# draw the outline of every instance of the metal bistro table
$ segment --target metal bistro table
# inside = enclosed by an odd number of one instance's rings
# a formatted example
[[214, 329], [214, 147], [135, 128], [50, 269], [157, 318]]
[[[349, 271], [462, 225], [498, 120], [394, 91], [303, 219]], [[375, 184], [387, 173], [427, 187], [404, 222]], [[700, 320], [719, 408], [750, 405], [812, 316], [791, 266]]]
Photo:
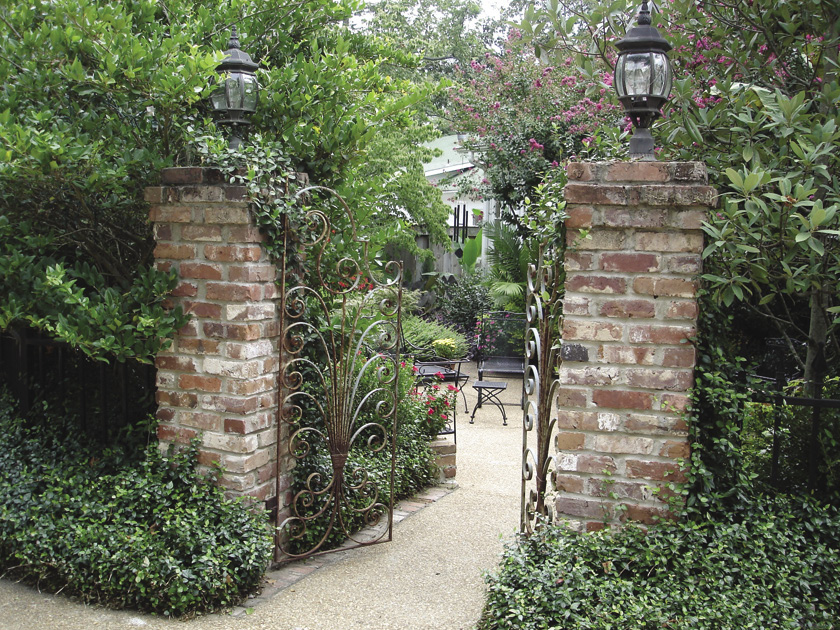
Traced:
[[485, 381], [479, 380], [474, 382], [472, 386], [476, 391], [478, 395], [478, 400], [472, 412], [470, 423], [474, 423], [474, 417], [477, 409], [485, 402], [489, 402], [497, 406], [502, 413], [503, 419], [503, 425], [507, 427], [506, 414], [503, 403], [497, 396], [507, 389], [507, 382]]

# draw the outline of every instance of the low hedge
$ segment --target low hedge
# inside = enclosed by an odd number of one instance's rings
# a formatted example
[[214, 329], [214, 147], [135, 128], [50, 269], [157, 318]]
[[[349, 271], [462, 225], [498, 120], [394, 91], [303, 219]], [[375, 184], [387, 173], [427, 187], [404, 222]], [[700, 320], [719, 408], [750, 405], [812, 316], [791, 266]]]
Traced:
[[0, 403], [0, 572], [47, 588], [78, 596], [83, 600], [115, 607], [126, 607], [173, 616], [185, 616], [235, 605], [258, 586], [271, 556], [272, 542], [266, 513], [226, 499], [211, 479], [196, 473], [196, 444], [164, 457], [153, 444], [135, 461], [127, 460], [115, 451], [97, 453], [73, 439], [73, 427], [53, 417], [30, 429], [12, 413], [8, 404]]
[[621, 530], [582, 534], [561, 526], [547, 527], [542, 532], [507, 548], [498, 574], [490, 577], [488, 598], [479, 630], [514, 629], [613, 630], [671, 629], [712, 630], [754, 628], [827, 630], [840, 627], [840, 513], [834, 509], [798, 504], [789, 499], [764, 499], [747, 508], [711, 519], [661, 523], [646, 530], [631, 525]]

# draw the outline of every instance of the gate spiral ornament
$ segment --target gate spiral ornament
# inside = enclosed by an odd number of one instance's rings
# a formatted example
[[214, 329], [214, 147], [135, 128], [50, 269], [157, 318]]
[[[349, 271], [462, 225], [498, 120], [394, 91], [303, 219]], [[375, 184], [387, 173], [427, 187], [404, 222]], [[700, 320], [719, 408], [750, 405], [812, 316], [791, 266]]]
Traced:
[[[523, 414], [522, 471], [520, 533], [530, 535], [544, 522], [553, 521], [553, 510], [545, 503], [549, 480], [553, 488], [555, 472], [551, 469], [555, 459], [551, 452], [553, 436], [557, 418], [552, 416], [554, 399], [559, 383], [557, 376], [560, 357], [559, 343], [562, 318], [562, 297], [564, 282], [564, 269], [560, 260], [546, 262], [541, 246], [537, 265], [529, 265], [526, 304], [527, 327], [525, 341], [526, 368], [525, 381], [525, 402]], [[536, 450], [528, 445], [532, 434]]]
[[[314, 186], [298, 191], [297, 197], [322, 191], [335, 196], [343, 210], [342, 225], [335, 225], [321, 209], [307, 209], [305, 216], [308, 237], [298, 253], [314, 266], [317, 281], [308, 286], [294, 273], [289, 248], [284, 246], [280, 298], [281, 339], [279, 443], [293, 463], [295, 482], [285, 504], [279, 493], [274, 560], [282, 562], [327, 552], [327, 546], [343, 542], [341, 550], [390, 540], [392, 535], [400, 337], [402, 263], [390, 261], [379, 271], [369, 267], [367, 241], [357, 236], [354, 218], [345, 201], [331, 189]], [[375, 535], [358, 536], [358, 528], [378, 525]], [[358, 256], [337, 254], [345, 246], [362, 250]], [[373, 469], [365, 465], [372, 455], [381, 464]]]

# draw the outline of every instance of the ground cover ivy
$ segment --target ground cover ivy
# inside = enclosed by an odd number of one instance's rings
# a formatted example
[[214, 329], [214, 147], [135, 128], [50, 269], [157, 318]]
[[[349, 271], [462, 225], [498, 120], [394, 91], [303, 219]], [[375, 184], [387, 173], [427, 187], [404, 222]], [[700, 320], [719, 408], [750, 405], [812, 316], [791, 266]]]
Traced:
[[18, 418], [5, 399], [0, 402], [0, 573], [37, 584], [42, 588], [77, 596], [86, 602], [137, 609], [172, 616], [187, 616], [234, 605], [257, 587], [270, 558], [272, 542], [265, 512], [251, 510], [243, 503], [227, 501], [213, 479], [196, 472], [196, 443], [179, 452], [162, 455], [155, 444], [129, 458], [124, 451], [96, 452], [76, 439], [71, 424], [48, 414], [44, 421], [31, 428]]
[[499, 572], [489, 578], [488, 601], [478, 627], [482, 630], [507, 628], [526, 629], [678, 629], [718, 630], [722, 628], [826, 629], [837, 628], [840, 603], [840, 513], [834, 508], [823, 508], [790, 499], [762, 498], [753, 501], [748, 512], [725, 512], [711, 517], [656, 524], [647, 530], [634, 526], [588, 534], [578, 533], [563, 526], [547, 527], [507, 548]]

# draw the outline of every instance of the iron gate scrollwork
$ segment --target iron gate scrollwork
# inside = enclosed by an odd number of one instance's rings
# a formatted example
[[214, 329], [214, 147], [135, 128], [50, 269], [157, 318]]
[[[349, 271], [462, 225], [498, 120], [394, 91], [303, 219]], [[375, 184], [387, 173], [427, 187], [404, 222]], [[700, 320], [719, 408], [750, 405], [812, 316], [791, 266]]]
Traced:
[[[368, 242], [357, 235], [353, 214], [343, 199], [332, 190], [315, 186], [300, 190], [298, 197], [324, 192], [335, 197], [345, 216], [337, 226], [323, 210], [309, 208], [304, 216], [310, 236], [300, 247], [308, 265], [314, 265], [311, 287], [292, 272], [288, 249], [284, 247], [280, 299], [281, 350], [278, 446], [295, 468], [294, 483], [286, 506], [279, 492], [274, 560], [281, 562], [328, 552], [339, 542], [341, 550], [388, 541], [392, 538], [400, 337], [402, 264], [392, 260], [376, 271], [368, 263]], [[347, 255], [335, 254], [342, 247], [352, 250]], [[360, 536], [359, 529], [368, 527], [368, 531]]]
[[[549, 481], [554, 485], [556, 471], [550, 470], [555, 457], [551, 454], [552, 440], [557, 418], [552, 416], [553, 402], [559, 383], [557, 376], [560, 356], [559, 346], [564, 272], [562, 264], [559, 260], [546, 262], [541, 247], [537, 265], [529, 265], [526, 304], [527, 324], [525, 342], [526, 369], [524, 386], [525, 394], [523, 417], [520, 534], [530, 534], [544, 521], [553, 521], [553, 511], [545, 504]], [[530, 436], [534, 436], [535, 448], [529, 446]]]

